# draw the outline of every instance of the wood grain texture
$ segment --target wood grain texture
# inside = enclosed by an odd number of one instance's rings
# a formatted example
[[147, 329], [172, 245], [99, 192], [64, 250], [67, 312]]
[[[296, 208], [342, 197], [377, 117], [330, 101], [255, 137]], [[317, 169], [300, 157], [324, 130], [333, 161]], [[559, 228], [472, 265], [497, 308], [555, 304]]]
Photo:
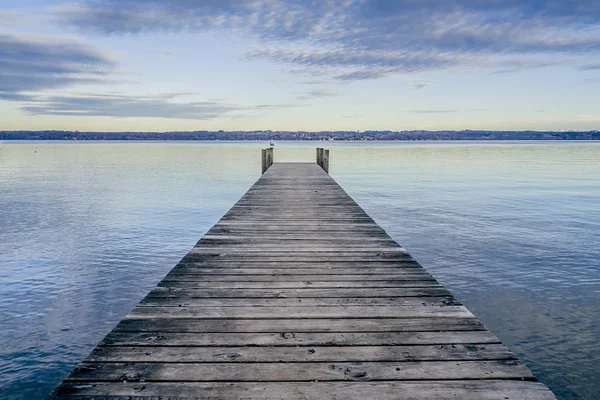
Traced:
[[514, 359], [513, 354], [502, 344], [446, 344], [442, 345], [394, 346], [317, 346], [308, 348], [304, 347], [259, 347], [251, 346], [229, 347], [166, 347], [160, 346], [152, 348], [136, 347], [98, 347], [86, 358], [85, 362], [154, 362], [189, 363], [242, 362], [246, 363], [267, 362], [287, 363], [292, 362], [346, 362], [391, 361], [399, 362], [410, 361], [445, 361], [474, 360], [503, 360]]
[[179, 347], [192, 346], [314, 346], [405, 345], [441, 345], [450, 343], [455, 344], [487, 344], [500, 343], [497, 337], [490, 332], [485, 330], [479, 331], [452, 331], [430, 332], [300, 332], [258, 333], [227, 333], [223, 332], [213, 333], [181, 333], [125, 332], [112, 331], [100, 344], [106, 346], [142, 346], [147, 347], [164, 346], [175, 346]]
[[188, 298], [172, 297], [168, 298], [154, 297], [147, 297], [138, 304], [138, 307], [259, 307], [318, 307], [325, 306], [329, 307], [336, 306], [403, 306], [418, 307], [422, 306], [429, 307], [442, 307], [450, 305], [460, 305], [453, 297], [432, 297], [428, 298], [418, 297], [367, 297], [307, 298], [222, 298], [215, 297], [211, 298]]
[[444, 380], [461, 379], [516, 379], [533, 380], [533, 375], [523, 365], [514, 360], [500, 361], [452, 361], [452, 368], [448, 368], [448, 362], [365, 362], [355, 363], [351, 362], [305, 363], [286, 363], [284, 367], [277, 363], [255, 363], [251, 365], [240, 363], [170, 363], [166, 362], [154, 363], [83, 363], [66, 379], [70, 381], [99, 381], [132, 382], [139, 381], [143, 375], [146, 381], [159, 382], [170, 382], [174, 381], [197, 382], [229, 381], [238, 382], [292, 382], [331, 381], [419, 380], [428, 379]]
[[541, 400], [555, 400], [554, 395], [542, 384], [535, 382], [512, 380], [461, 380], [439, 381], [395, 381], [358, 382], [353, 381], [335, 382], [222, 382], [211, 382], [207, 383], [187, 382], [65, 382], [50, 396], [49, 400], [69, 399], [74, 400], [142, 400], [146, 399], [159, 400], [205, 399], [218, 400], [240, 399], [265, 400], [304, 400], [308, 399], [323, 400], [363, 400], [367, 399], [388, 400], [408, 399], [413, 400]]
[[248, 298], [359, 298], [413, 297], [417, 296], [426, 300], [427, 297], [431, 297], [450, 296], [450, 294], [444, 287], [394, 288], [332, 288], [318, 289], [309, 287], [296, 289], [274, 289], [270, 288], [258, 289], [238, 289], [234, 290], [226, 289], [206, 289], [182, 288], [166, 286], [158, 286], [149, 293], [146, 299], [153, 298], [176, 298], [180, 299], [201, 298], [205, 299], [210, 298], [237, 298], [239, 299]]
[[114, 332], [151, 332], [159, 334], [163, 332], [215, 333], [222, 332], [266, 332], [286, 334], [291, 334], [301, 332], [335, 332], [339, 333], [356, 332], [431, 332], [486, 330], [482, 323], [474, 318], [455, 318], [433, 317], [431, 318], [373, 318], [355, 319], [351, 318], [329, 319], [289, 319], [285, 318], [269, 319], [158, 319], [151, 318], [123, 319], [115, 328]]
[[130, 399], [362, 399], [555, 399], [551, 392], [474, 316], [360, 208], [318, 164], [288, 163], [269, 164], [273, 157], [265, 151], [266, 172], [147, 296], [110, 332], [81, 364], [49, 395], [47, 399]]

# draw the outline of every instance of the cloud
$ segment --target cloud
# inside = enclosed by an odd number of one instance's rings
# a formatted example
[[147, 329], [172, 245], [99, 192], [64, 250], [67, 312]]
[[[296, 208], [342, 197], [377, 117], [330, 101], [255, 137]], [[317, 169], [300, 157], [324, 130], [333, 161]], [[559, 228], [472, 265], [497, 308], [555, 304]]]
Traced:
[[16, 24], [20, 23], [19, 22], [20, 16], [15, 11], [9, 10], [0, 10], [0, 20], [4, 26], [8, 26]]
[[309, 92], [304, 95], [298, 96], [298, 100], [308, 100], [317, 98], [332, 97], [338, 96], [338, 94], [330, 91], [326, 89], [316, 89], [318, 90], [313, 90]]
[[93, 49], [76, 42], [46, 39], [26, 39], [0, 33], [0, 98], [7, 100], [18, 100], [22, 98], [22, 93], [51, 89], [85, 83], [96, 83], [103, 82], [115, 66], [110, 59]]
[[561, 65], [563, 63], [560, 61], [547, 61], [539, 62], [541, 61], [522, 59], [524, 60], [514, 60], [497, 63], [500, 68], [494, 71], [493, 70], [493, 74], [507, 74], [521, 72], [527, 70]]
[[[0, 33], [0, 100], [20, 103], [20, 108], [27, 113], [37, 115], [89, 116], [124, 117], [153, 117], [203, 120], [225, 116], [231, 118], [239, 118], [256, 111], [296, 107], [302, 106], [297, 104], [275, 104], [241, 105], [228, 103], [222, 99], [203, 101], [186, 101], [181, 98], [195, 93], [179, 93], [144, 95], [131, 95], [116, 93], [46, 94], [78, 85], [91, 84], [107, 84], [115, 82], [113, 77], [117, 72], [115, 62], [98, 50], [74, 40], [45, 37], [26, 37]], [[311, 97], [325, 96], [327, 91], [314, 91], [308, 93]], [[124, 19], [126, 14], [125, 10], [120, 9]], [[215, 1], [214, 5], [222, 5]], [[1, 16], [13, 15], [5, 13]]]
[[312, 79], [310, 80], [305, 80], [298, 82], [299, 84], [308, 85], [318, 85], [336, 83], [331, 80], [316, 79]]
[[68, 3], [56, 8], [58, 22], [97, 33], [112, 34], [124, 34], [150, 32], [169, 32], [217, 30], [221, 29], [246, 33], [251, 33], [264, 38], [281, 39], [296, 39], [309, 37], [316, 32], [325, 21], [343, 2], [338, 0], [311, 1], [293, 0], [282, 1], [264, 0], [204, 0], [200, 1], [180, 0], [163, 1], [159, 0], [105, 0], [101, 1], [82, 1], [78, 3]]
[[202, 120], [215, 118], [228, 113], [241, 110], [241, 107], [223, 103], [206, 101], [202, 102], [178, 103], [170, 101], [180, 95], [174, 94], [139, 96], [112, 94], [87, 94], [80, 95], [33, 96], [21, 107], [24, 111], [37, 115], [97, 116], [122, 117], [148, 117], [194, 119]]
[[14, 26], [29, 26], [35, 22], [31, 15], [24, 12], [13, 10], [0, 10], [0, 20], [3, 27]]
[[600, 70], [600, 64], [585, 64], [587, 65], [583, 65], [578, 69], [586, 71], [589, 70]]
[[[300, 48], [289, 45], [278, 47], [273, 45], [257, 47], [248, 50], [243, 57], [250, 60], [259, 59], [267, 59], [274, 62], [296, 66], [294, 73], [309, 74], [316, 76], [331, 75], [333, 81], [341, 82], [372, 79], [380, 78], [402, 72], [407, 73], [456, 66], [463, 62], [463, 55], [459, 54], [431, 52], [427, 50], [419, 51], [410, 51], [402, 50], [393, 52], [381, 50], [361, 49], [349, 49], [342, 47]], [[472, 62], [475, 57], [471, 57]]]
[[418, 109], [414, 110], [407, 110], [408, 112], [420, 114], [427, 114], [446, 113], [454, 113], [459, 112], [459, 110], [449, 109]]
[[205, 120], [217, 118], [224, 116], [231, 118], [245, 118], [245, 113], [260, 110], [292, 107], [296, 106], [292, 104], [275, 105], [265, 104], [250, 106], [231, 104], [217, 100], [188, 102], [175, 101], [192, 93], [173, 93], [149, 95], [128, 95], [116, 93], [99, 94], [42, 95], [33, 95], [21, 97], [22, 104], [21, 109], [28, 113], [36, 115], [87, 116], [118, 117], [148, 117]]
[[[209, 0], [201, 1], [179, 0], [92, 0], [69, 4], [56, 9], [60, 22], [94, 34], [141, 34], [147, 32], [218, 32], [253, 39], [259, 44], [243, 56], [247, 59], [267, 59], [290, 68], [290, 72], [300, 73], [313, 77], [324, 77], [340, 82], [383, 78], [394, 75], [456, 68], [485, 69], [505, 73], [553, 64], [547, 58], [563, 58], [600, 52], [600, 3], [596, 0], [581, 0], [570, 3], [560, 0], [419, 0], [285, 0]], [[501, 64], [507, 57], [523, 64], [512, 67]]]
[[407, 82], [408, 85], [411, 89], [416, 90], [422, 89], [430, 86], [434, 83], [428, 80], [411, 80]]

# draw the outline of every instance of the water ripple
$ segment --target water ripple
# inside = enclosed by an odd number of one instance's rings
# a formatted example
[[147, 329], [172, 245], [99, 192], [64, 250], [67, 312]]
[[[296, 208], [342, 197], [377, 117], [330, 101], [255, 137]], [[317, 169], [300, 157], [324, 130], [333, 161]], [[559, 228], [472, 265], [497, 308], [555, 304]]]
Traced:
[[[598, 340], [600, 333], [600, 181], [599, 144], [587, 143], [377, 143], [331, 143], [331, 175], [396, 239], [495, 332], [562, 399], [595, 399], [600, 387]], [[0, 164], [0, 397], [9, 400], [42, 398], [147, 293], [247, 189], [258, 176], [260, 143], [110, 143], [78, 144], [54, 143], [4, 144]], [[276, 146], [276, 161], [312, 161], [316, 143], [289, 143]]]

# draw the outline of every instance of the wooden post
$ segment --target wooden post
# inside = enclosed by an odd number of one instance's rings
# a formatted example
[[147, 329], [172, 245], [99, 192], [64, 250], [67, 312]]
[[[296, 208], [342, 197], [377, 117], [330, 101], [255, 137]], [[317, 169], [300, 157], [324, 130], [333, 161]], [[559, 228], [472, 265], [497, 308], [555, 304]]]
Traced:
[[267, 149], [268, 153], [268, 163], [267, 170], [273, 164], [274, 160], [274, 154], [272, 146], [271, 148]]
[[317, 148], [316, 151], [316, 161], [319, 166], [323, 167], [323, 148]]
[[264, 174], [273, 163], [274, 161], [274, 157], [273, 148], [269, 148], [265, 149], [262, 149], [262, 174]]
[[319, 166], [326, 172], [329, 173], [329, 150], [327, 149], [321, 148], [317, 148], [316, 151], [316, 161]]

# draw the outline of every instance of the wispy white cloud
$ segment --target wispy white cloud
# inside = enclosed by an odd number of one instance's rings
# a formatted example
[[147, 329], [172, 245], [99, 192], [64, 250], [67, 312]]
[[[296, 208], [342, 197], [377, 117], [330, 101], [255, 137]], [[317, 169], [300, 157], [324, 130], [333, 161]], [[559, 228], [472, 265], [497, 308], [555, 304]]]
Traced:
[[317, 89], [315, 90], [309, 91], [308, 93], [301, 95], [296, 98], [299, 100], [309, 100], [317, 98], [332, 97], [334, 97], [340, 95], [336, 93], [326, 89]]
[[93, 48], [74, 41], [69, 41], [45, 38], [25, 38], [12, 35], [0, 34], [0, 99], [11, 100], [18, 99], [23, 92], [37, 91], [69, 86], [77, 84], [100, 83], [107, 79], [110, 72], [114, 70], [115, 64], [112, 60]]
[[499, 62], [497, 66], [500, 67], [491, 73], [496, 74], [506, 74], [515, 73], [527, 70], [541, 68], [550, 67], [559, 65], [563, 64], [563, 61], [545, 61], [527, 59], [515, 60]]
[[596, 63], [598, 64], [589, 64], [583, 65], [578, 69], [586, 71], [591, 70], [600, 70], [600, 63]]
[[194, 93], [172, 93], [144, 95], [130, 95], [118, 93], [80, 94], [50, 95], [23, 95], [20, 99], [23, 111], [36, 115], [91, 116], [118, 117], [144, 117], [207, 120], [223, 117], [234, 118], [244, 118], [252, 112], [263, 110], [294, 107], [299, 105], [289, 104], [276, 105], [272, 104], [246, 105], [233, 104], [225, 102], [221, 99], [202, 101], [182, 101], [182, 97], [192, 95]]
[[10, 28], [21, 28], [25, 27], [28, 28], [34, 26], [47, 19], [46, 15], [44, 13], [36, 12], [31, 10], [9, 9], [0, 9], [0, 25], [3, 29]]
[[[205, 1], [173, 0], [167, 2], [156, 0], [94, 0], [67, 4], [56, 10], [59, 20], [84, 31], [105, 34], [123, 34], [165, 31], [181, 31], [194, 32], [217, 31], [254, 38], [261, 44], [243, 56], [249, 59], [266, 59], [290, 67], [290, 71], [316, 76], [328, 75], [330, 79], [341, 82], [382, 78], [393, 75], [460, 67], [488, 68], [497, 73], [506, 73], [552, 65], [548, 60], [550, 54], [568, 56], [600, 51], [600, 2], [588, 0], [580, 0], [572, 4], [557, 0], [540, 1], [534, 0], [432, 0], [410, 1], [386, 0], [288, 0], [284, 1], [262, 0], [209, 0]], [[515, 65], [503, 65], [502, 59], [513, 57]]]
[[[411, 74], [430, 71], [476, 69], [501, 74], [559, 65], [579, 55], [591, 56], [600, 52], [600, 1], [581, 0], [567, 6], [565, 1], [549, 0], [541, 3], [536, 0], [422, 0], [418, 1], [390, 0], [199, 0], [81, 0], [54, 7], [54, 20], [64, 26], [70, 26], [87, 35], [139, 35], [156, 32], [213, 32], [252, 39], [256, 45], [239, 56], [246, 60], [269, 60], [291, 74], [300, 75], [300, 82], [309, 85], [341, 84], [401, 75], [409, 88], [416, 90], [431, 86], [433, 82], [423, 79], [411, 79]], [[74, 40], [19, 37], [0, 33], [0, 99], [22, 102], [24, 111], [39, 114], [129, 116], [160, 116], [178, 118], [208, 119], [226, 115], [231, 118], [259, 110], [299, 106], [295, 104], [242, 106], [220, 101], [185, 102], [178, 96], [76, 95], [42, 95], [41, 92], [83, 84], [109, 83], [118, 72], [116, 62], [95, 48]], [[316, 89], [297, 96], [306, 106], [306, 100], [335, 96], [335, 91]], [[460, 111], [451, 109], [407, 110], [413, 113], [451, 113]], [[600, 63], [581, 65], [579, 70], [592, 71], [600, 69]], [[0, 18], [10, 19], [14, 12], [0, 11]], [[170, 55], [169, 51], [159, 50], [160, 54]]]
[[244, 107], [223, 103], [207, 101], [201, 102], [178, 103], [171, 101], [180, 95], [178, 94], [146, 95], [102, 94], [69, 95], [31, 96], [21, 108], [26, 112], [37, 115], [97, 116], [120, 117], [150, 117], [192, 119], [202, 120], [214, 118], [237, 111], [241, 111]]
[[409, 80], [407, 83], [410, 88], [414, 90], [417, 90], [432, 86], [433, 82], [429, 80]]

